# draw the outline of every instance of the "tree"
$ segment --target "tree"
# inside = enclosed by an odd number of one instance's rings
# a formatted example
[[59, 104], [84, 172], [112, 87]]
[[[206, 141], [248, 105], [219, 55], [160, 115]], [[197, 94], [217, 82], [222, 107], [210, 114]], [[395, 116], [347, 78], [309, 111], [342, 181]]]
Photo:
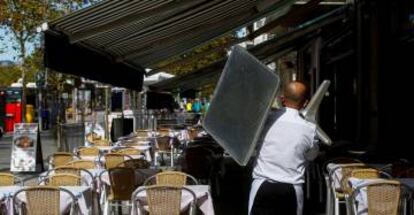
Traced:
[[[10, 32], [15, 42], [12, 44], [12, 48], [17, 51], [20, 62], [23, 87], [22, 92], [22, 105], [25, 106], [25, 92], [26, 74], [30, 67], [25, 67], [30, 64], [26, 62], [28, 54], [28, 44], [39, 44], [39, 35], [36, 29], [43, 23], [48, 20], [53, 20], [63, 15], [83, 7], [84, 3], [89, 5], [90, 1], [82, 0], [38, 0], [34, 1], [8, 0], [0, 0], [0, 27]], [[24, 115], [25, 107], [23, 109], [23, 117]], [[97, 0], [93, 0], [95, 3]]]
[[0, 67], [0, 87], [7, 87], [11, 85], [13, 83], [17, 81], [17, 78], [15, 77], [20, 77], [21, 71], [19, 67], [15, 65], [11, 65], [13, 66], [4, 66]]

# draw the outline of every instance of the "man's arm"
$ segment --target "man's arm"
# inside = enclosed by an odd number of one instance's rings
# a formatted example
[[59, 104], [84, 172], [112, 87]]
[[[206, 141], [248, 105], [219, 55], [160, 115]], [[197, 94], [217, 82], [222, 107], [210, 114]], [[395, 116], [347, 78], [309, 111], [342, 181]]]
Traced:
[[316, 134], [316, 130], [315, 129], [315, 134], [312, 142], [310, 147], [306, 153], [305, 151], [305, 156], [306, 160], [311, 161], [315, 159], [318, 156], [319, 152], [319, 140]]

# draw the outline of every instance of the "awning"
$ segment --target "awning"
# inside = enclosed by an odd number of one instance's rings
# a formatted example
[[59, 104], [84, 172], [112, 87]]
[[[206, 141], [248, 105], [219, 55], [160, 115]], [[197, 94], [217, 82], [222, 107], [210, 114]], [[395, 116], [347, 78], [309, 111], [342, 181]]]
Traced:
[[[248, 49], [249, 52], [265, 63], [280, 56], [289, 51], [298, 47], [302, 47], [303, 45], [322, 33], [320, 29], [339, 22], [343, 23], [342, 20], [346, 18], [347, 7], [345, 6], [322, 15], [283, 35], [274, 38]], [[178, 90], [182, 91], [199, 87], [218, 79], [225, 64], [227, 57], [206, 67], [184, 75], [179, 76], [151, 85], [150, 88], [154, 90]], [[330, 34], [334, 34], [334, 31], [329, 31]]]
[[242, 27], [270, 14], [285, 14], [295, 0], [242, 0], [234, 1], [212, 0], [179, 0], [125, 1], [108, 0], [91, 7], [79, 11], [64, 17], [49, 24], [49, 29], [46, 33], [46, 51], [45, 62], [48, 67], [60, 71], [83, 76], [100, 81], [129, 88], [140, 89], [142, 84], [142, 76], [137, 83], [137, 77], [144, 73], [143, 68], [150, 68], [161, 61], [186, 52], [211, 40]]
[[147, 76], [144, 79], [144, 86], [146, 86], [157, 83], [164, 80], [174, 77], [175, 75], [170, 74], [165, 72], [160, 72], [153, 75]]
[[46, 67], [65, 73], [79, 76], [116, 86], [141, 91], [143, 79], [143, 76], [146, 70], [137, 67], [133, 68], [123, 63], [119, 63], [112, 61], [99, 53], [78, 45], [72, 45], [65, 41], [66, 39], [46, 31], [45, 38], [45, 54], [44, 61]]

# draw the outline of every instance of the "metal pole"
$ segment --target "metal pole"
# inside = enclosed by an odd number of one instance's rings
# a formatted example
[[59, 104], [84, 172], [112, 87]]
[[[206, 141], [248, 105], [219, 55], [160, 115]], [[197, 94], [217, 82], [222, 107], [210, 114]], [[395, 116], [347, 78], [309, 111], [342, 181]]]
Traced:
[[[25, 73], [25, 69], [22, 62], [21, 68], [22, 72], [21, 77], [22, 75], [22, 82], [21, 105], [21, 112], [22, 122], [25, 123], [26, 121], [26, 88]], [[24, 56], [22, 56], [22, 61], [24, 61]]]
[[42, 90], [41, 86], [38, 86], [38, 117], [39, 131], [40, 131], [44, 130], [42, 128]]
[[105, 138], [109, 140], [109, 110], [110, 106], [109, 108], [109, 95], [110, 89], [111, 88], [107, 87], [105, 89]]

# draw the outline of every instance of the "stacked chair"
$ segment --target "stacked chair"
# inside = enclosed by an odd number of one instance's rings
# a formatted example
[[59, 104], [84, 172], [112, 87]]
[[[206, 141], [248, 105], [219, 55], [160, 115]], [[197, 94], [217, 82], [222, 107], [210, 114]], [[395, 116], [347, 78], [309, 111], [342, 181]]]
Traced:
[[[338, 160], [335, 162], [330, 162], [335, 164], [334, 168], [327, 168], [328, 172], [326, 179], [327, 185], [327, 207], [326, 214], [329, 215], [333, 214], [336, 215], [340, 215], [340, 204], [345, 202], [347, 215], [354, 215], [359, 214], [358, 210], [364, 209], [370, 215], [397, 215], [408, 208], [402, 204], [408, 201], [406, 199], [410, 199], [412, 191], [406, 191], [410, 189], [396, 180], [392, 179], [391, 175], [379, 169], [373, 167], [367, 164], [350, 159], [349, 160], [343, 159], [345, 160]], [[364, 180], [360, 186], [351, 187], [350, 178], [354, 178], [354, 181], [360, 179]], [[357, 197], [362, 198], [363, 194], [367, 196], [367, 202], [357, 202], [362, 200]], [[367, 204], [367, 207], [362, 205]]]

